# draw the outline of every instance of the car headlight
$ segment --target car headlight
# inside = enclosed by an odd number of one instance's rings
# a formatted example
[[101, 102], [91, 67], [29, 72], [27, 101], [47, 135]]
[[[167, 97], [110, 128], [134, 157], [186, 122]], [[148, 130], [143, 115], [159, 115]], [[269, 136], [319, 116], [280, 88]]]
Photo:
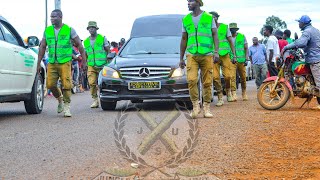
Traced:
[[110, 78], [118, 79], [120, 78], [119, 73], [115, 70], [109, 67], [104, 67], [102, 71], [102, 76]]
[[180, 68], [178, 68], [173, 71], [175, 72], [173, 72], [171, 77], [181, 77], [186, 75], [186, 68], [182, 69]]

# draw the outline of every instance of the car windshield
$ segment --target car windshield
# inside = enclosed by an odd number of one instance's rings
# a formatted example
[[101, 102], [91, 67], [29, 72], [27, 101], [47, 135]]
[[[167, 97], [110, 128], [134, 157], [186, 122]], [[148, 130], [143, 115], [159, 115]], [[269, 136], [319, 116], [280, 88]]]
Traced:
[[159, 36], [155, 37], [143, 37], [133, 38], [129, 41], [121, 52], [120, 55], [122, 57], [133, 55], [150, 54], [179, 54], [180, 50], [180, 43], [181, 37], [177, 36]]

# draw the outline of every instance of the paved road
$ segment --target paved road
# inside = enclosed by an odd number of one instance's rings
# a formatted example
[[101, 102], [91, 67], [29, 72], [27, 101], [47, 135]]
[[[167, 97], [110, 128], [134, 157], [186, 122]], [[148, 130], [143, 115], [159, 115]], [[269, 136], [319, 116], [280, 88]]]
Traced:
[[[133, 106], [128, 100], [118, 103], [116, 111], [104, 111], [101, 109], [90, 109], [91, 100], [89, 92], [72, 95], [72, 118], [64, 118], [62, 114], [56, 114], [57, 101], [52, 97], [46, 97], [43, 112], [39, 115], [29, 115], [25, 113], [23, 103], [12, 103], [0, 104], [0, 177], [4, 177], [7, 179], [17, 178], [38, 179], [56, 179], [74, 176], [73, 173], [84, 168], [86, 172], [85, 176], [93, 176], [106, 169], [105, 161], [107, 160], [107, 165], [111, 162], [122, 162], [128, 164], [119, 154], [114, 142], [114, 136], [113, 132], [115, 120], [120, 112], [126, 110], [127, 106]], [[161, 121], [163, 116], [170, 112], [175, 106], [175, 102], [166, 101], [154, 102], [150, 101], [143, 104], [138, 104], [134, 107], [148, 111], [157, 122]], [[130, 137], [131, 144], [136, 141], [135, 136], [141, 127], [145, 126], [138, 116], [135, 108], [128, 111], [129, 116], [126, 119], [126, 137]], [[134, 129], [129, 127], [136, 127]]]
[[[88, 92], [74, 95], [72, 99], [72, 118], [67, 119], [56, 113], [56, 100], [51, 97], [46, 98], [44, 109], [41, 115], [26, 115], [22, 103], [8, 104], [0, 104], [0, 177], [7, 179], [65, 179], [69, 178], [80, 179], [90, 179], [105, 171], [120, 170], [131, 171], [130, 164], [124, 157], [132, 158], [135, 154], [142, 158], [150, 166], [141, 170], [140, 175], [150, 171], [154, 171], [148, 177], [164, 178], [164, 173], [173, 174], [177, 172], [181, 174], [195, 173], [202, 174], [206, 173], [211, 179], [244, 178], [252, 179], [254, 177], [273, 179], [277, 177], [288, 178], [320, 178], [320, 135], [319, 112], [312, 111], [307, 109], [299, 110], [297, 104], [290, 104], [278, 111], [266, 111], [259, 106], [256, 100], [256, 89], [253, 81], [248, 82], [249, 102], [240, 101], [233, 103], [227, 103], [221, 108], [211, 107], [216, 116], [211, 119], [199, 118], [197, 126], [187, 121], [184, 115], [187, 111], [182, 111], [177, 115], [173, 110], [176, 104], [168, 101], [150, 102], [136, 105], [137, 109], [126, 109], [133, 105], [125, 101], [118, 104], [116, 111], [103, 111], [99, 109], [90, 109], [91, 100]], [[179, 152], [187, 147], [186, 152], [191, 152], [191, 146], [197, 147], [187, 156], [182, 156], [190, 158], [184, 163], [179, 163], [179, 168], [172, 168], [164, 167], [157, 170], [151, 167], [160, 167], [171, 157], [177, 157], [169, 153], [167, 149], [158, 138], [145, 155], [140, 155], [138, 150], [144, 138], [157, 131], [151, 131], [141, 117], [143, 114], [148, 116], [158, 124], [171, 115], [178, 116], [165, 133], [176, 146]], [[124, 126], [117, 126], [119, 131], [122, 127], [124, 141], [121, 146], [130, 148], [120, 153], [115, 141], [118, 135], [114, 135], [115, 122], [121, 122], [125, 122]], [[189, 145], [188, 139], [193, 137], [190, 133], [190, 129], [192, 133], [200, 132], [197, 144], [191, 141]]]

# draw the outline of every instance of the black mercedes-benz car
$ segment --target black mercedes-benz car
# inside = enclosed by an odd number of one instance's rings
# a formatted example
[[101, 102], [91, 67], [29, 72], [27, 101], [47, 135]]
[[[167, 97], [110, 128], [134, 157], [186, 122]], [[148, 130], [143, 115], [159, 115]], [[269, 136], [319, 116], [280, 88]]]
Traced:
[[124, 100], [130, 100], [134, 103], [141, 102], [148, 99], [171, 99], [182, 102], [186, 102], [190, 105], [190, 101], [185, 69], [179, 68], [181, 31], [183, 15], [158, 15], [156, 16], [149, 16], [136, 19], [133, 25], [130, 38], [121, 49], [118, 55], [114, 57], [110, 64], [104, 67], [100, 73], [98, 82], [100, 94], [100, 102], [103, 110], [115, 110], [117, 101]]

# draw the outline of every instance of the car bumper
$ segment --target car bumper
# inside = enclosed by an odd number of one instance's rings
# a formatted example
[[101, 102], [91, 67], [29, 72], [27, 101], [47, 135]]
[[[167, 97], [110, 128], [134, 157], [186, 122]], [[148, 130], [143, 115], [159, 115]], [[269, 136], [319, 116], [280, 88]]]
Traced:
[[[181, 78], [157, 79], [148, 80], [126, 79], [112, 79], [104, 78], [100, 76], [98, 84], [99, 86], [99, 96], [102, 101], [109, 101], [132, 100], [136, 100], [159, 99], [173, 99], [179, 101], [190, 101], [189, 91], [187, 82], [185, 77]], [[162, 87], [158, 90], [129, 90], [128, 83], [134, 81], [160, 81]]]

